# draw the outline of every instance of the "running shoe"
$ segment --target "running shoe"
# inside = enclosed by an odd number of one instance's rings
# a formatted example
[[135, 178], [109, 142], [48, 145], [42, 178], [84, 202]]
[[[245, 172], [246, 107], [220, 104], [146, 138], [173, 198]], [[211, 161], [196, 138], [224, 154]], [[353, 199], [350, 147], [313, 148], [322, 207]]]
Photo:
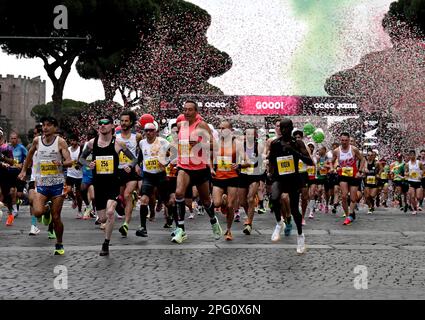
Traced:
[[244, 226], [243, 233], [247, 235], [250, 235], [252, 230], [252, 226], [249, 224], [245, 224]]
[[49, 232], [51, 231], [48, 231], [48, 239], [56, 239], [56, 235], [54, 229], [53, 231]]
[[182, 230], [184, 229], [178, 228], [177, 227], [174, 233], [174, 237], [170, 240], [175, 243], [179, 243], [179, 244], [183, 242], [183, 241], [187, 239], [187, 235], [186, 235], [185, 231]]
[[271, 241], [274, 242], [276, 242], [280, 240], [281, 239], [281, 235], [282, 229], [286, 228], [285, 227], [285, 223], [283, 222], [279, 223], [277, 223], [271, 237]]
[[353, 221], [354, 220], [352, 216], [350, 215], [348, 215], [346, 219], [344, 221], [343, 225], [350, 225]]
[[40, 229], [36, 226], [35, 225], [31, 225], [31, 228], [29, 234], [30, 236], [34, 236], [40, 233]]
[[232, 234], [230, 230], [227, 230], [225, 234], [225, 240], [228, 241], [232, 241], [233, 239], [233, 238]]
[[119, 229], [120, 234], [121, 232], [122, 237], [127, 237], [128, 231], [128, 227], [127, 223], [124, 223]]
[[47, 226], [51, 223], [52, 219], [51, 210], [51, 205], [47, 204], [47, 208], [45, 212], [42, 216], [41, 222], [45, 225]]
[[412, 215], [416, 215], [417, 213], [417, 211], [414, 211], [413, 210]]
[[237, 212], [235, 212], [234, 222], [240, 222], [240, 214], [238, 210]]
[[203, 206], [198, 206], [198, 210], [197, 214], [200, 216], [204, 216], [205, 212], [205, 210]]
[[190, 211], [189, 219], [194, 219], [195, 215], [196, 214], [192, 211], [191, 213]]
[[148, 237], [147, 231], [146, 228], [144, 228], [140, 226], [136, 232], [136, 236], [143, 237]]
[[14, 221], [14, 217], [13, 214], [9, 213], [7, 218], [6, 225], [7, 226], [12, 226]]
[[417, 211], [422, 212], [423, 210], [419, 205]]
[[109, 245], [105, 243], [103, 243], [102, 246], [102, 248], [99, 254], [101, 256], [108, 256], [109, 254]]
[[217, 217], [216, 219], [216, 223], [212, 225], [212, 228], [215, 240], [219, 240], [221, 238], [222, 234], [222, 229], [219, 223]]
[[64, 248], [62, 244], [56, 244], [55, 246], [54, 255], [64, 255], [65, 253], [65, 252]]
[[369, 215], [373, 213], [371, 212], [373, 212], [371, 208], [369, 208], [367, 214], [369, 214]]
[[305, 251], [305, 238], [304, 234], [302, 234], [297, 236], [297, 253], [299, 254], [303, 254]]
[[290, 236], [292, 229], [292, 223], [287, 223], [285, 226], [284, 231], [284, 235], [286, 236]]
[[86, 207], [84, 211], [83, 218], [84, 220], [89, 219], [90, 219], [91, 215], [91, 211], [92, 211], [90, 207]]
[[333, 206], [332, 210], [332, 214], [336, 214], [337, 212], [337, 207], [335, 206]]
[[264, 208], [258, 208], [257, 213], [260, 214], [265, 214], [266, 213], [266, 209]]
[[172, 220], [170, 224], [170, 222], [166, 222], [163, 227], [164, 228], [168, 228], [166, 229], [172, 228]]
[[407, 213], [408, 207], [408, 205], [405, 205], [404, 208], [404, 212]]

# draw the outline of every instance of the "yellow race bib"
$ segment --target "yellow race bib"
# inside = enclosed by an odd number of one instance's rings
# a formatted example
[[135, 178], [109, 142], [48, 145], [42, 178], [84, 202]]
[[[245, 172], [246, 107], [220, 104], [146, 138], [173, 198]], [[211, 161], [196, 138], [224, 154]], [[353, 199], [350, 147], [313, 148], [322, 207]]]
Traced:
[[323, 176], [326, 175], [327, 175], [327, 169], [326, 168], [322, 168], [319, 170], [319, 174]]
[[59, 174], [59, 170], [58, 166], [54, 164], [50, 161], [45, 161], [40, 163], [40, 172], [42, 176], [54, 175], [58, 175]]
[[245, 168], [243, 168], [241, 169], [241, 173], [249, 175], [252, 175], [254, 172], [254, 164], [250, 164], [250, 166]]
[[227, 172], [231, 171], [232, 159], [232, 157], [228, 156], [217, 156], [217, 168], [219, 171], [223, 171]]
[[313, 166], [308, 166], [307, 168], [307, 172], [309, 176], [314, 176], [315, 174], [315, 167]]
[[388, 174], [386, 172], [382, 172], [381, 175], [381, 179], [383, 180], [387, 180], [388, 178]]
[[190, 155], [191, 145], [190, 147], [189, 140], [180, 140], [179, 145], [179, 153], [180, 157], [189, 157]]
[[113, 156], [96, 156], [96, 173], [99, 174], [113, 174], [114, 172], [114, 161]]
[[284, 175], [291, 174], [295, 173], [295, 168], [293, 156], [292, 155], [290, 156], [278, 157], [277, 160], [278, 171], [279, 175]]
[[351, 177], [355, 176], [354, 175], [353, 173], [354, 173], [353, 167], [342, 167], [342, 176]]
[[414, 171], [413, 171], [409, 173], [409, 177], [412, 179], [413, 179], [417, 180], [419, 177], [419, 176], [418, 172]]
[[160, 171], [160, 168], [158, 159], [152, 158], [154, 159], [149, 159], [145, 160], [144, 164], [147, 171]]
[[119, 160], [120, 164], [130, 164], [132, 163], [132, 159], [131, 161], [122, 151], [119, 154]]
[[376, 177], [374, 176], [367, 176], [366, 180], [366, 184], [375, 185], [376, 183]]

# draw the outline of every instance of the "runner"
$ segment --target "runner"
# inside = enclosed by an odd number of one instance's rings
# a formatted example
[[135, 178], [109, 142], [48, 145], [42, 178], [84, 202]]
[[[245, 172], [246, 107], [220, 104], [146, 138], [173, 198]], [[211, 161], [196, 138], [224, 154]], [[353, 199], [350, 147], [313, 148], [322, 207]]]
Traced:
[[[339, 175], [339, 183], [342, 194], [342, 205], [346, 218], [343, 225], [350, 225], [355, 220], [356, 216], [354, 211], [357, 200], [357, 192], [361, 182], [360, 178], [365, 164], [364, 158], [359, 149], [349, 144], [350, 134], [345, 132], [340, 135], [341, 146], [333, 151], [332, 170], [336, 169]], [[350, 195], [351, 202], [349, 209], [348, 202], [348, 192]], [[357, 166], [357, 160], [360, 160], [360, 167]], [[336, 163], [338, 160], [338, 167], [336, 167]]]
[[364, 181], [365, 185], [364, 195], [368, 206], [368, 214], [372, 214], [375, 209], [375, 199], [378, 193], [378, 178], [380, 177], [383, 170], [381, 163], [376, 162], [376, 154], [371, 148], [367, 148], [367, 159], [365, 171], [365, 177]]
[[[114, 126], [112, 116], [101, 116], [98, 121], [99, 129], [99, 135], [89, 141], [80, 158], [80, 163], [84, 166], [89, 166], [93, 171], [93, 183], [96, 201], [96, 210], [100, 223], [106, 223], [105, 228], [105, 238], [100, 252], [100, 256], [105, 256], [109, 255], [109, 247], [115, 219], [115, 208], [117, 204], [117, 198], [120, 192], [118, 167], [119, 161], [119, 155], [122, 151], [127, 158], [131, 161], [130, 166], [134, 166], [137, 161], [132, 152], [125, 147], [122, 143], [118, 143], [113, 135]], [[87, 158], [91, 152], [93, 159], [89, 164]]]
[[[56, 134], [58, 123], [56, 119], [52, 117], [45, 117], [41, 119], [43, 136], [34, 137], [33, 144], [23, 165], [21, 172], [17, 178], [25, 180], [27, 170], [33, 160], [33, 156], [37, 151], [37, 157], [36, 162], [38, 163], [36, 175], [36, 185], [37, 191], [34, 196], [33, 203], [33, 213], [36, 218], [42, 216], [42, 224], [49, 225], [53, 220], [53, 225], [56, 236], [55, 255], [62, 255], [65, 253], [62, 241], [63, 233], [63, 224], [61, 220], [61, 212], [65, 196], [64, 191], [64, 182], [63, 167], [70, 167], [73, 163], [70, 157], [67, 144], [65, 140]], [[50, 210], [46, 210], [46, 203], [50, 200], [52, 204]]]
[[[400, 210], [404, 210], [406, 213], [408, 208], [407, 199], [407, 193], [410, 187], [405, 182], [405, 164], [403, 161], [403, 157], [401, 153], [397, 153], [396, 158], [397, 160], [390, 164], [390, 168], [392, 179], [393, 184], [395, 188], [394, 192], [394, 196], [397, 201], [398, 199]], [[402, 193], [404, 199], [405, 205], [403, 209]]]
[[81, 186], [83, 174], [81, 169], [81, 165], [77, 162], [80, 156], [82, 151], [82, 147], [78, 143], [78, 137], [72, 134], [69, 138], [70, 142], [70, 146], [68, 149], [73, 163], [71, 167], [67, 169], [66, 184], [69, 190], [68, 195], [72, 200], [73, 203], [72, 206], [73, 209], [77, 208], [78, 210], [76, 217], [78, 219], [83, 219], [82, 209], [82, 205]]
[[9, 169], [14, 163], [13, 152], [13, 148], [5, 142], [4, 134], [2, 130], [0, 130], [0, 186], [2, 198], [0, 199], [3, 204], [7, 207], [8, 211], [8, 216], [6, 222], [6, 226], [12, 226], [14, 222], [14, 217], [12, 204], [11, 189], [13, 187], [12, 180]]
[[185, 121], [181, 121], [179, 132], [178, 173], [177, 178], [176, 197], [178, 226], [172, 239], [173, 242], [180, 243], [187, 239], [184, 223], [185, 211], [185, 204], [184, 199], [186, 190], [193, 185], [197, 187], [201, 201], [209, 217], [215, 239], [220, 239], [222, 235], [222, 229], [214, 213], [214, 209], [213, 204], [210, 198], [209, 186], [209, 182], [211, 175], [214, 171], [210, 165], [210, 158], [209, 154], [212, 147], [213, 139], [211, 131], [208, 125], [203, 121], [198, 113], [197, 103], [189, 100], [184, 103], [184, 117]]
[[381, 193], [383, 194], [382, 201], [382, 205], [386, 208], [388, 207], [387, 203], [388, 199], [389, 189], [389, 185], [390, 167], [386, 160], [387, 159], [382, 158], [380, 162], [381, 164], [382, 170], [380, 176], [378, 180], [378, 194]]
[[[330, 193], [329, 191], [330, 196], [330, 200], [329, 201], [332, 206], [332, 214], [336, 214], [338, 206], [339, 206], [339, 196], [340, 192], [339, 181], [339, 177], [337, 172], [328, 171], [328, 179], [327, 177]], [[328, 151], [328, 158], [331, 159], [333, 158], [333, 150], [339, 148], [339, 143], [335, 142], [332, 145], [332, 149]]]
[[[421, 150], [420, 153], [420, 160], [423, 166], [425, 166], [425, 150]], [[421, 181], [422, 189], [425, 190], [425, 171], [424, 169]], [[422, 196], [422, 197], [419, 201], [418, 211], [422, 211], [422, 208], [424, 196]]]
[[[119, 180], [121, 185], [120, 194], [125, 203], [125, 221], [119, 229], [119, 231], [123, 237], [126, 237], [128, 233], [128, 227], [131, 220], [132, 213], [137, 197], [137, 193], [132, 193], [136, 190], [138, 182], [141, 179], [140, 174], [140, 169], [138, 165], [134, 166], [131, 160], [122, 153], [120, 153], [118, 170], [119, 174]], [[133, 157], [137, 159], [137, 148], [143, 136], [139, 133], [134, 133], [131, 131], [137, 120], [136, 114], [132, 111], [123, 111], [120, 116], [120, 123], [121, 131], [116, 134], [116, 141], [132, 153]]]
[[[328, 213], [328, 204], [329, 186], [327, 182], [327, 175], [329, 170], [331, 166], [331, 158], [328, 158], [327, 151], [325, 146], [320, 146], [317, 157], [316, 166], [316, 177], [317, 193], [319, 204], [320, 205], [319, 210], [323, 213]], [[325, 198], [325, 205], [323, 205], [323, 198]]]
[[[95, 203], [93, 181], [93, 172], [89, 166], [82, 166], [82, 175], [81, 192], [82, 198], [86, 206], [84, 213], [83, 219], [87, 220], [87, 219], [96, 217], [95, 210]], [[87, 147], [88, 141], [95, 138], [97, 135], [97, 131], [94, 129], [89, 129], [87, 136], [87, 140], [84, 145], [83, 150]], [[92, 157], [92, 153], [85, 159], [89, 162], [93, 161]], [[96, 218], [95, 224], [100, 224]]]
[[306, 167], [308, 178], [307, 183], [309, 191], [309, 203], [307, 208], [309, 211], [308, 219], [314, 219], [314, 215], [316, 210], [316, 205], [318, 198], [318, 193], [316, 177], [317, 155], [317, 153], [315, 153], [315, 147], [313, 143], [308, 143], [307, 146], [310, 154], [314, 164]]
[[263, 157], [265, 157], [265, 149], [264, 144], [260, 145], [258, 142], [258, 135], [256, 129], [246, 129], [241, 152], [239, 153], [243, 158], [239, 163], [241, 163], [240, 169], [239, 182], [238, 197], [241, 205], [244, 209], [247, 215], [247, 218], [244, 223], [243, 234], [250, 235], [252, 231], [252, 227], [255, 209], [255, 197], [258, 192], [260, 185], [260, 183], [264, 178], [265, 173], [263, 167]]
[[415, 150], [410, 150], [409, 152], [410, 160], [405, 167], [406, 171], [405, 170], [405, 174], [408, 178], [409, 188], [408, 194], [409, 192], [410, 203], [413, 209], [412, 215], [416, 215], [418, 210], [418, 200], [423, 199], [423, 190], [421, 184], [421, 179], [425, 170], [425, 167], [420, 160], [417, 160]]
[[27, 183], [17, 178], [19, 174], [28, 152], [26, 148], [21, 144], [17, 143], [19, 138], [17, 133], [13, 132], [10, 135], [10, 144], [13, 149], [13, 153], [14, 161], [13, 165], [9, 169], [9, 175], [11, 180], [12, 186], [11, 193], [13, 214], [15, 218], [18, 216], [19, 203], [22, 201], [23, 195], [23, 191]]
[[140, 219], [141, 223], [140, 226], [136, 232], [136, 236], [147, 237], [146, 219], [148, 214], [149, 199], [153, 194], [156, 187], [160, 195], [160, 199], [164, 201], [168, 198], [166, 174], [165, 168], [168, 164], [169, 150], [170, 143], [165, 139], [157, 136], [155, 125], [152, 123], [147, 123], [144, 127], [144, 132], [147, 137], [139, 142], [139, 146], [140, 150], [139, 155], [139, 163], [143, 169], [143, 181], [141, 190]]
[[297, 228], [298, 233], [297, 242], [297, 253], [301, 254], [305, 252], [305, 237], [302, 231], [302, 217], [298, 209], [301, 186], [301, 180], [298, 170], [298, 164], [300, 159], [308, 165], [312, 165], [313, 162], [303, 142], [295, 140], [292, 136], [293, 124], [290, 119], [283, 119], [280, 123], [280, 129], [282, 136], [271, 143], [270, 152], [268, 157], [269, 171], [269, 176], [273, 182], [272, 187], [272, 194], [271, 198], [272, 204], [272, 211], [274, 212], [277, 224], [271, 238], [275, 242], [279, 240], [281, 232], [285, 225], [282, 219], [281, 212], [281, 193], [288, 193], [289, 195], [291, 213], [294, 218]]

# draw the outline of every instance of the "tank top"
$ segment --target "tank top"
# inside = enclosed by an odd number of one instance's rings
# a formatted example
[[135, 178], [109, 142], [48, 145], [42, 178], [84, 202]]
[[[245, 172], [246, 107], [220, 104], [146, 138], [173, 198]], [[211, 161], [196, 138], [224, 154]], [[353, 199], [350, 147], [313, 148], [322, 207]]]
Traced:
[[[200, 151], [198, 145], [196, 146], [197, 154], [194, 154], [195, 152], [192, 147], [189, 143], [190, 140], [195, 140], [200, 143], [203, 139], [197, 135], [197, 127], [203, 120], [198, 118], [193, 124], [187, 127], [182, 125], [179, 131], [178, 136], [178, 167], [183, 169], [190, 170], [202, 170], [206, 168], [208, 163], [206, 154], [203, 154], [201, 149]], [[186, 121], [181, 123], [183, 124], [188, 122]]]
[[169, 142], [165, 139], [161, 137], [157, 137], [151, 145], [145, 138], [139, 142], [140, 149], [142, 153], [143, 157], [143, 171], [154, 174], [164, 172], [165, 168], [164, 166], [167, 162], [165, 158], [167, 151], [169, 147]]
[[383, 171], [381, 172], [380, 179], [383, 180], [388, 180], [389, 178], [390, 167], [389, 165], [385, 165]]
[[[137, 137], [136, 133], [131, 133], [130, 137], [126, 140], [122, 135], [122, 133], [118, 133], [117, 135], [116, 133], [116, 141], [123, 146], [125, 145], [128, 150], [132, 153], [135, 158], [137, 158]], [[130, 166], [133, 162], [121, 151], [119, 155], [119, 163], [118, 168], [121, 169], [125, 166]]]
[[94, 170], [93, 169], [94, 178], [97, 182], [102, 181], [111, 181], [118, 180], [118, 174], [117, 176], [118, 168], [119, 158], [115, 150], [115, 137], [112, 137], [111, 141], [109, 145], [103, 148], [98, 146], [98, 141], [99, 137], [96, 137], [94, 141], [93, 148], [93, 158], [96, 163]]
[[[71, 168], [70, 166], [67, 170], [67, 176], [73, 178], [77, 179], [81, 179], [82, 177], [82, 170], [80, 169], [75, 169], [76, 164], [73, 164]], [[70, 153], [71, 159], [74, 161], [78, 161], [78, 160], [80, 153], [80, 149], [81, 147], [79, 145], [75, 151], [72, 151], [72, 147], [70, 146], [68, 149]]]
[[393, 180], [396, 181], [400, 181], [404, 180], [404, 164], [405, 163], [396, 161], [392, 163], [390, 169], [393, 176]]
[[316, 173], [317, 179], [325, 179], [327, 176], [328, 170], [325, 166], [328, 159], [328, 158], [325, 154], [325, 156], [319, 158], [318, 162], [317, 163], [317, 169]]
[[353, 152], [352, 151], [352, 147], [350, 144], [348, 152], [344, 152], [343, 153], [341, 145], [339, 148], [339, 157], [338, 161], [340, 167], [338, 171], [339, 176], [352, 177], [354, 178], [357, 174], [358, 170], [357, 164], [357, 160]]
[[241, 168], [240, 174], [251, 175], [261, 175], [264, 173], [264, 169], [262, 163], [262, 158], [258, 151], [258, 142], [256, 141], [254, 142], [254, 146], [250, 148], [250, 147], [247, 146], [246, 140], [244, 140], [244, 150], [247, 163], [251, 165], [250, 166], [246, 168]]
[[55, 165], [52, 161], [62, 162], [62, 156], [59, 150], [59, 136], [56, 136], [53, 142], [49, 145], [44, 144], [43, 140], [41, 136], [39, 136], [38, 139], [37, 164], [38, 162], [36, 177], [36, 182], [37, 186], [52, 186], [62, 184], [64, 183], [64, 179], [63, 168], [62, 166]]
[[366, 176], [366, 184], [372, 185], [376, 185], [377, 181], [377, 179], [376, 177], [378, 172], [378, 168], [375, 160], [371, 163], [368, 162], [367, 165], [368, 172]]
[[422, 177], [422, 170], [420, 170], [419, 160], [415, 160], [415, 161], [413, 164], [410, 160], [408, 163], [409, 174], [408, 181], [415, 182], [420, 182]]
[[239, 177], [237, 171], [231, 168], [232, 164], [237, 162], [236, 161], [236, 149], [234, 143], [234, 141], [232, 141], [232, 147], [231, 154], [225, 149], [224, 145], [221, 146], [219, 155], [217, 155], [216, 160], [216, 174], [215, 179], [221, 180], [226, 179], [235, 178]]

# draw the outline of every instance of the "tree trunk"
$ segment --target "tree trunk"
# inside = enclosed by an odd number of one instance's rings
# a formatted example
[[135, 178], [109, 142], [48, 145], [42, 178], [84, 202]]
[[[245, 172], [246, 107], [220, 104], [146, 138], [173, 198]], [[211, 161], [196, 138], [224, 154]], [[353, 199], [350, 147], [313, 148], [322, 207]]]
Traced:
[[110, 80], [106, 78], [101, 78], [101, 80], [103, 87], [105, 96], [105, 100], [108, 101], [112, 102], [115, 95], [116, 89], [117, 89], [113, 82], [113, 81]]
[[62, 115], [61, 109], [63, 100], [63, 93], [64, 85], [60, 83], [60, 80], [55, 80], [57, 81], [52, 81], [54, 89], [53, 90], [52, 100], [53, 104], [53, 117], [54, 117], [60, 122]]

